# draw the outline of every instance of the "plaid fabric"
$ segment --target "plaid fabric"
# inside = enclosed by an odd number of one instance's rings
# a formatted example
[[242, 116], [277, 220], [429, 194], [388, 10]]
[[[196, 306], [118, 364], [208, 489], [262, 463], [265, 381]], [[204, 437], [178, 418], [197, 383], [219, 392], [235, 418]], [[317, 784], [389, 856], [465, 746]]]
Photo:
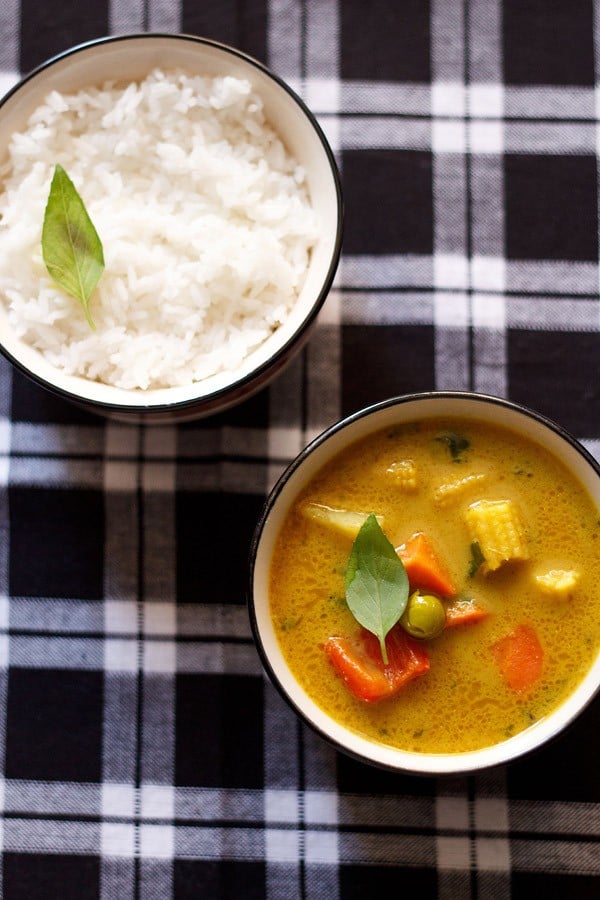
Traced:
[[2, 893], [7, 900], [256, 898], [351, 900], [394, 890], [447, 900], [544, 896], [582, 900], [598, 896], [600, 808], [597, 702], [563, 737], [530, 759], [474, 777], [440, 780], [393, 776], [342, 757], [300, 724], [263, 676], [251, 639], [244, 601], [248, 543], [268, 487], [308, 439], [343, 414], [390, 395], [433, 388], [465, 388], [507, 396], [555, 418], [600, 458], [598, 199], [600, 4], [587, 0], [346, 0], [237, 0], [97, 0], [93, 3], [2, 0], [0, 7], [0, 80], [4, 89], [41, 60], [78, 42], [108, 33], [154, 30], [200, 34], [232, 43], [263, 60], [295, 87], [317, 114], [340, 161], [347, 211], [344, 253], [335, 287], [304, 354], [266, 391], [226, 414], [178, 428], [147, 429], [106, 423], [61, 403], [0, 363], [0, 703]]

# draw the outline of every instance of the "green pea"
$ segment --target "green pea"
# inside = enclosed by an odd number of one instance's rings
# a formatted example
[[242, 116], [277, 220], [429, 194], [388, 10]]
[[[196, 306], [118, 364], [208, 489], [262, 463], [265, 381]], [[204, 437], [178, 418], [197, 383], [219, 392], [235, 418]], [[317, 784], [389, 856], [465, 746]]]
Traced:
[[427, 594], [421, 594], [416, 590], [409, 598], [406, 608], [400, 620], [402, 627], [413, 637], [423, 639], [431, 639], [436, 637], [444, 630], [445, 620], [445, 610], [443, 604], [437, 597]]

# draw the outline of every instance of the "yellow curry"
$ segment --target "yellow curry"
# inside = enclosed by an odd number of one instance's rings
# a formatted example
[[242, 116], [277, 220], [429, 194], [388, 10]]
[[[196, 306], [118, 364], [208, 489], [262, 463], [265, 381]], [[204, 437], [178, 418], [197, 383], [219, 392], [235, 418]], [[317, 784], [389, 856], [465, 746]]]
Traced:
[[[325, 466], [296, 500], [277, 538], [270, 574], [270, 604], [277, 637], [291, 670], [316, 703], [343, 725], [375, 741], [409, 751], [449, 753], [479, 749], [507, 739], [551, 712], [578, 684], [592, 664], [600, 642], [600, 514], [585, 490], [556, 458], [539, 445], [508, 430], [477, 421], [454, 419], [424, 422], [383, 430], [356, 443]], [[409, 585], [404, 614], [385, 636], [386, 663], [381, 657], [380, 641], [363, 628], [349, 607], [347, 576], [353, 544], [368, 518], [405, 562]], [[406, 550], [416, 538], [425, 542], [441, 573], [440, 580], [421, 584]], [[413, 666], [410, 677], [395, 680], [392, 672], [397, 644], [410, 653]], [[392, 686], [387, 695], [360, 693], [363, 677]], [[418, 617], [422, 607], [425, 625], [422, 629]], [[410, 628], [410, 609], [417, 618]]]

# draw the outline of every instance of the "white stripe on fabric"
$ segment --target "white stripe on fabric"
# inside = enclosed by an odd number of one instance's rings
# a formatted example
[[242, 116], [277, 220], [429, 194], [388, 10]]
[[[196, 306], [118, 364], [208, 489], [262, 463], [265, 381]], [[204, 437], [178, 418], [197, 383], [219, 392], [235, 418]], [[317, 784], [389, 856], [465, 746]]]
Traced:
[[175, 827], [171, 825], [153, 825], [143, 824], [140, 829], [140, 850], [143, 858], [162, 859], [173, 859], [175, 854]]
[[[474, 326], [481, 329], [488, 328], [504, 331], [506, 324], [506, 310], [505, 305], [506, 303], [504, 294], [481, 294], [475, 293], [472, 297], [472, 318]], [[500, 366], [505, 363], [504, 357], [499, 360]]]
[[144, 607], [143, 626], [144, 634], [148, 636], [175, 636], [177, 633], [177, 607], [175, 602], [163, 602], [158, 601], [145, 602]]
[[[502, 256], [496, 256], [480, 255], [476, 253], [472, 256], [471, 269], [471, 285], [475, 291], [495, 291], [500, 292], [505, 289], [506, 279], [506, 262]], [[496, 236], [499, 240], [500, 235]]]
[[179, 33], [181, 30], [181, 5], [180, 0], [148, 0], [148, 31], [152, 32]]
[[320, 824], [337, 826], [340, 818], [339, 801], [339, 797], [336, 792], [329, 790], [307, 790], [304, 794], [304, 813], [305, 821], [311, 824]]
[[103, 857], [116, 857], [133, 858], [135, 854], [135, 827], [129, 824], [108, 822], [101, 823], [100, 851]]
[[[438, 300], [427, 291], [423, 294], [388, 291], [370, 292], [361, 290], [346, 294], [342, 311], [344, 324], [372, 324], [375, 320], [378, 325], [401, 324], [426, 325], [430, 324], [433, 313], [433, 305]], [[439, 302], [444, 303], [444, 299]]]
[[105, 493], [115, 492], [132, 493], [137, 489], [138, 475], [138, 467], [136, 463], [131, 462], [115, 461], [107, 459], [104, 465], [104, 472], [103, 485]]
[[133, 833], [133, 826], [120, 826], [82, 822], [37, 820], [28, 818], [15, 818], [4, 820], [4, 848], [6, 852], [65, 854], [86, 854], [97, 855], [101, 850], [101, 834], [105, 827], [122, 828]]
[[547, 875], [554, 874], [569, 874], [580, 877], [585, 876], [596, 877], [600, 876], [600, 856], [596, 842], [574, 842], [562, 840], [521, 840], [512, 838], [511, 843], [511, 860], [513, 872], [542, 872]]
[[431, 256], [403, 255], [363, 255], [349, 255], [345, 257], [342, 273], [342, 287], [374, 289], [379, 288], [386, 288], [402, 284], [403, 288], [433, 286], [433, 260]]
[[[300, 856], [300, 844], [301, 836], [299, 832], [295, 831], [278, 829], [267, 826], [264, 833], [265, 841], [265, 857], [269, 868], [271, 863], [297, 863]], [[296, 897], [296, 887], [292, 881], [291, 873], [286, 873], [286, 896]], [[269, 879], [269, 874], [267, 871], [267, 883], [271, 892], [274, 888], [274, 884]]]
[[247, 610], [244, 605], [235, 606], [216, 604], [181, 604], [176, 605], [177, 627], [177, 633], [183, 637], [196, 636], [215, 636], [249, 638], [251, 633]]
[[[0, 70], [0, 97], [2, 97], [19, 82], [19, 72], [16, 70]], [[0, 19], [0, 33], [5, 34], [2, 25], [2, 20]], [[0, 17], [1, 17], [2, 13], [0, 9]]]
[[299, 80], [301, 73], [301, 48], [302, 44], [300, 35], [302, 8], [295, 0], [268, 0], [268, 15], [269, 25], [267, 35], [267, 51], [268, 63], [271, 69], [290, 83], [291, 79]]
[[464, 329], [468, 326], [470, 319], [470, 313], [468, 296], [464, 293], [444, 292], [445, 293], [437, 292], [434, 295], [434, 319], [436, 327], [436, 333], [440, 329], [447, 329], [451, 330]]
[[6, 78], [12, 78], [15, 82], [18, 76], [19, 68], [19, 41], [21, 14], [21, 6], [18, 0], [4, 0], [0, 5], [0, 32], [2, 39], [0, 46], [0, 88], [5, 86]]
[[464, 121], [460, 120], [434, 120], [431, 129], [431, 149], [434, 154], [465, 154], [467, 147], [467, 129]]
[[[510, 145], [510, 130], [505, 140], [504, 129], [504, 124], [500, 121], [473, 121], [469, 122], [468, 139], [469, 152], [475, 155], [496, 154], [502, 154], [505, 149], [505, 141], [508, 145], [506, 149], [510, 151], [514, 148]], [[538, 152], [545, 152], [541, 150]]]
[[[2, 593], [0, 596], [0, 630], [8, 630], [11, 616], [11, 601], [6, 594]], [[31, 616], [31, 608], [29, 611], [29, 616]]]
[[479, 83], [472, 82], [468, 87], [468, 98], [469, 114], [472, 119], [500, 118], [504, 115], [505, 95], [505, 88], [502, 84]]
[[[504, 126], [505, 132], [504, 147], [488, 149], [484, 148], [478, 152], [501, 152], [503, 148], [508, 153], [567, 155], [594, 155], [596, 151], [596, 126], [592, 123], [579, 125], [575, 130], [572, 123], [552, 122], [539, 123], [531, 122], [507, 122]], [[484, 123], [490, 128], [495, 124], [500, 131], [501, 122], [493, 123]]]
[[84, 488], [99, 488], [103, 483], [102, 463], [98, 461], [60, 458], [52, 459], [41, 457], [29, 457], [25, 458], [13, 457], [11, 461], [10, 480], [13, 485], [48, 488], [53, 487], [67, 487], [76, 486]]
[[582, 439], [582, 443], [586, 448], [595, 458], [600, 463], [600, 440], [596, 439]]
[[312, 77], [306, 80], [304, 88], [304, 99], [309, 109], [316, 111], [322, 127], [327, 128], [331, 117], [339, 112], [341, 105], [341, 85], [337, 78], [334, 70], [332, 75], [323, 75], [323, 77]]
[[144, 30], [144, 17], [145, 4], [144, 0], [109, 0], [108, 8], [109, 18], [109, 29], [111, 34], [119, 34], [138, 33]]
[[140, 814], [143, 819], [161, 819], [172, 820], [175, 816], [175, 796], [176, 788], [171, 784], [142, 784], [140, 791]]
[[[104, 643], [104, 670], [108, 672], [137, 672], [138, 668], [138, 651], [137, 640], [119, 639], [107, 639]], [[94, 664], [95, 660], [91, 656], [89, 661], [93, 669], [98, 667]]]
[[433, 260], [434, 268], [434, 287], [443, 288], [447, 290], [463, 290], [467, 288], [469, 283], [469, 266], [465, 255], [436, 253]]
[[585, 294], [596, 293], [598, 284], [598, 267], [597, 263], [587, 262], [537, 260], [539, 261], [506, 261], [506, 288], [511, 291], [532, 291], [553, 293], [560, 287], [560, 293]]
[[435, 838], [418, 834], [412, 835], [393, 833], [370, 833], [357, 831], [341, 833], [339, 837], [340, 853], [340, 863], [345, 864], [392, 865], [399, 867], [430, 867], [435, 856]]
[[[477, 290], [547, 293], [555, 294], [559, 285], [562, 294], [595, 294], [599, 268], [594, 262], [538, 260], [504, 260], [501, 253], [503, 230], [498, 224], [492, 233], [488, 223], [474, 222], [474, 238], [475, 244], [472, 271], [472, 287]], [[392, 290], [396, 285], [406, 289], [429, 289], [434, 287], [435, 257], [427, 255], [349, 255], [345, 260], [342, 272], [343, 288], [348, 289], [363, 289], [367, 292], [382, 289]], [[486, 204], [490, 204], [489, 170], [482, 169], [477, 175], [481, 182], [481, 199], [484, 203], [484, 191], [488, 191]], [[351, 298], [344, 297], [344, 316], [346, 303]]]
[[138, 626], [138, 613], [137, 602], [134, 600], [106, 600], [104, 604], [104, 628], [107, 635], [122, 634], [129, 635], [133, 635], [137, 634]]
[[110, 422], [106, 423], [104, 430], [104, 452], [107, 458], [115, 457], [120, 458], [136, 459], [139, 453], [139, 437], [140, 431], [139, 427]]
[[505, 98], [505, 116], [513, 118], [531, 118], [538, 119], [545, 118], [553, 120], [568, 119], [588, 119], [593, 120], [597, 115], [594, 102], [594, 95], [595, 91], [593, 87], [565, 86], [555, 85], [517, 86], [511, 85], [504, 88]]
[[381, 117], [370, 115], [366, 129], [363, 117], [345, 116], [340, 123], [340, 134], [341, 146], [346, 150], [391, 149], [418, 150], [429, 151], [432, 145], [432, 122], [417, 118]]
[[[434, 81], [431, 87], [431, 112], [434, 117], [443, 117], [464, 118], [466, 110], [466, 90], [463, 81]], [[432, 38], [437, 37], [434, 61], [434, 79], [443, 78], [440, 71], [443, 67], [438, 58], [439, 54], [444, 52], [449, 40], [441, 40], [433, 24], [432, 29]], [[457, 61], [457, 65], [462, 66], [462, 61]], [[439, 8], [439, 4], [434, 4], [434, 8]], [[451, 42], [453, 36], [447, 35]]]
[[[435, 798], [418, 798], [400, 794], [365, 795], [338, 793], [334, 790], [306, 790], [302, 795], [304, 824], [325, 830], [339, 825], [358, 830], [374, 827], [395, 829], [401, 816], [404, 828], [429, 829], [448, 835], [466, 836], [470, 830], [483, 837], [519, 837], [519, 833], [592, 838], [600, 835], [600, 813], [582, 801], [508, 800], [493, 793], [490, 785], [475, 798], [473, 824], [469, 819], [468, 801], [460, 787], [454, 795], [442, 793]], [[206, 823], [223, 821], [256, 823], [264, 820], [276, 826], [293, 824], [300, 819], [299, 793], [291, 788], [248, 789], [179, 787], [142, 781], [139, 791], [140, 799], [139, 812], [135, 810], [135, 788], [131, 782], [106, 782], [101, 785], [75, 782], [0, 780], [0, 796], [6, 813], [36, 813], [42, 815], [99, 816], [114, 819], [132, 819], [137, 813], [144, 821], [192, 821], [200, 818]]]
[[[13, 431], [14, 427], [11, 423], [9, 419], [3, 416], [4, 417], [0, 417], [0, 454], [4, 455], [15, 449], [14, 444], [14, 436]], [[3, 481], [2, 483], [7, 483]]]
[[[175, 793], [175, 816], [178, 820], [187, 821], [201, 820], [205, 822], [230, 820], [238, 822], [262, 822], [265, 818], [264, 790], [247, 788], [243, 789], [233, 789], [224, 787], [208, 788], [177, 787]], [[287, 789], [282, 789], [285, 795]]]
[[468, 838], [447, 836], [439, 835], [436, 840], [436, 866], [438, 871], [451, 870], [457, 870], [464, 871], [468, 869], [470, 864], [470, 842]]
[[101, 814], [103, 819], [120, 818], [129, 819], [133, 818], [135, 811], [135, 790], [132, 785], [124, 783], [105, 783], [101, 785]]
[[298, 792], [295, 790], [278, 790], [270, 788], [266, 788], [264, 793], [265, 815], [266, 822], [270, 824], [294, 824], [298, 822], [299, 818], [299, 811]]
[[468, 7], [468, 43], [464, 49], [466, 58], [468, 52], [467, 64], [469, 72], [469, 82], [498, 84], [502, 82], [503, 74], [503, 53], [502, 40], [503, 36], [502, 7], [501, 0], [470, 0]]
[[424, 109], [430, 109], [430, 85], [416, 83], [406, 84], [382, 81], [364, 82], [359, 79], [350, 81], [344, 81], [341, 86], [342, 111], [347, 114], [367, 112], [371, 116], [391, 114], [406, 116], [415, 116], [422, 115]]

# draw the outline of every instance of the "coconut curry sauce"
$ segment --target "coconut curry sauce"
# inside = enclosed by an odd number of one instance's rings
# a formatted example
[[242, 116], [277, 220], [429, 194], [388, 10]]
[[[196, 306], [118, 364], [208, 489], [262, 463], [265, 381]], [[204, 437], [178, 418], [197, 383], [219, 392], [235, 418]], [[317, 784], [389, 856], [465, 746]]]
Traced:
[[[479, 422], [453, 419], [386, 429], [356, 443], [325, 466], [297, 498], [278, 535], [270, 575], [270, 603], [276, 633], [291, 670], [313, 700], [340, 723], [372, 740], [410, 751], [448, 753], [475, 750], [505, 740], [548, 714], [572, 691], [590, 667], [600, 645], [600, 515], [590, 497], [563, 465], [542, 447], [510, 431]], [[422, 669], [389, 697], [372, 702], [357, 698], [334, 664], [328, 639], [352, 641], [362, 630], [346, 603], [346, 569], [357, 529], [369, 513], [375, 513], [385, 535], [396, 549], [417, 533], [424, 534], [454, 587], [454, 597], [438, 597], [446, 612], [446, 626], [436, 638], [414, 641], [430, 660], [427, 672]], [[483, 617], [450, 627], [450, 613], [462, 605], [483, 611]], [[390, 648], [397, 634], [407, 635], [399, 622], [385, 638]]]

